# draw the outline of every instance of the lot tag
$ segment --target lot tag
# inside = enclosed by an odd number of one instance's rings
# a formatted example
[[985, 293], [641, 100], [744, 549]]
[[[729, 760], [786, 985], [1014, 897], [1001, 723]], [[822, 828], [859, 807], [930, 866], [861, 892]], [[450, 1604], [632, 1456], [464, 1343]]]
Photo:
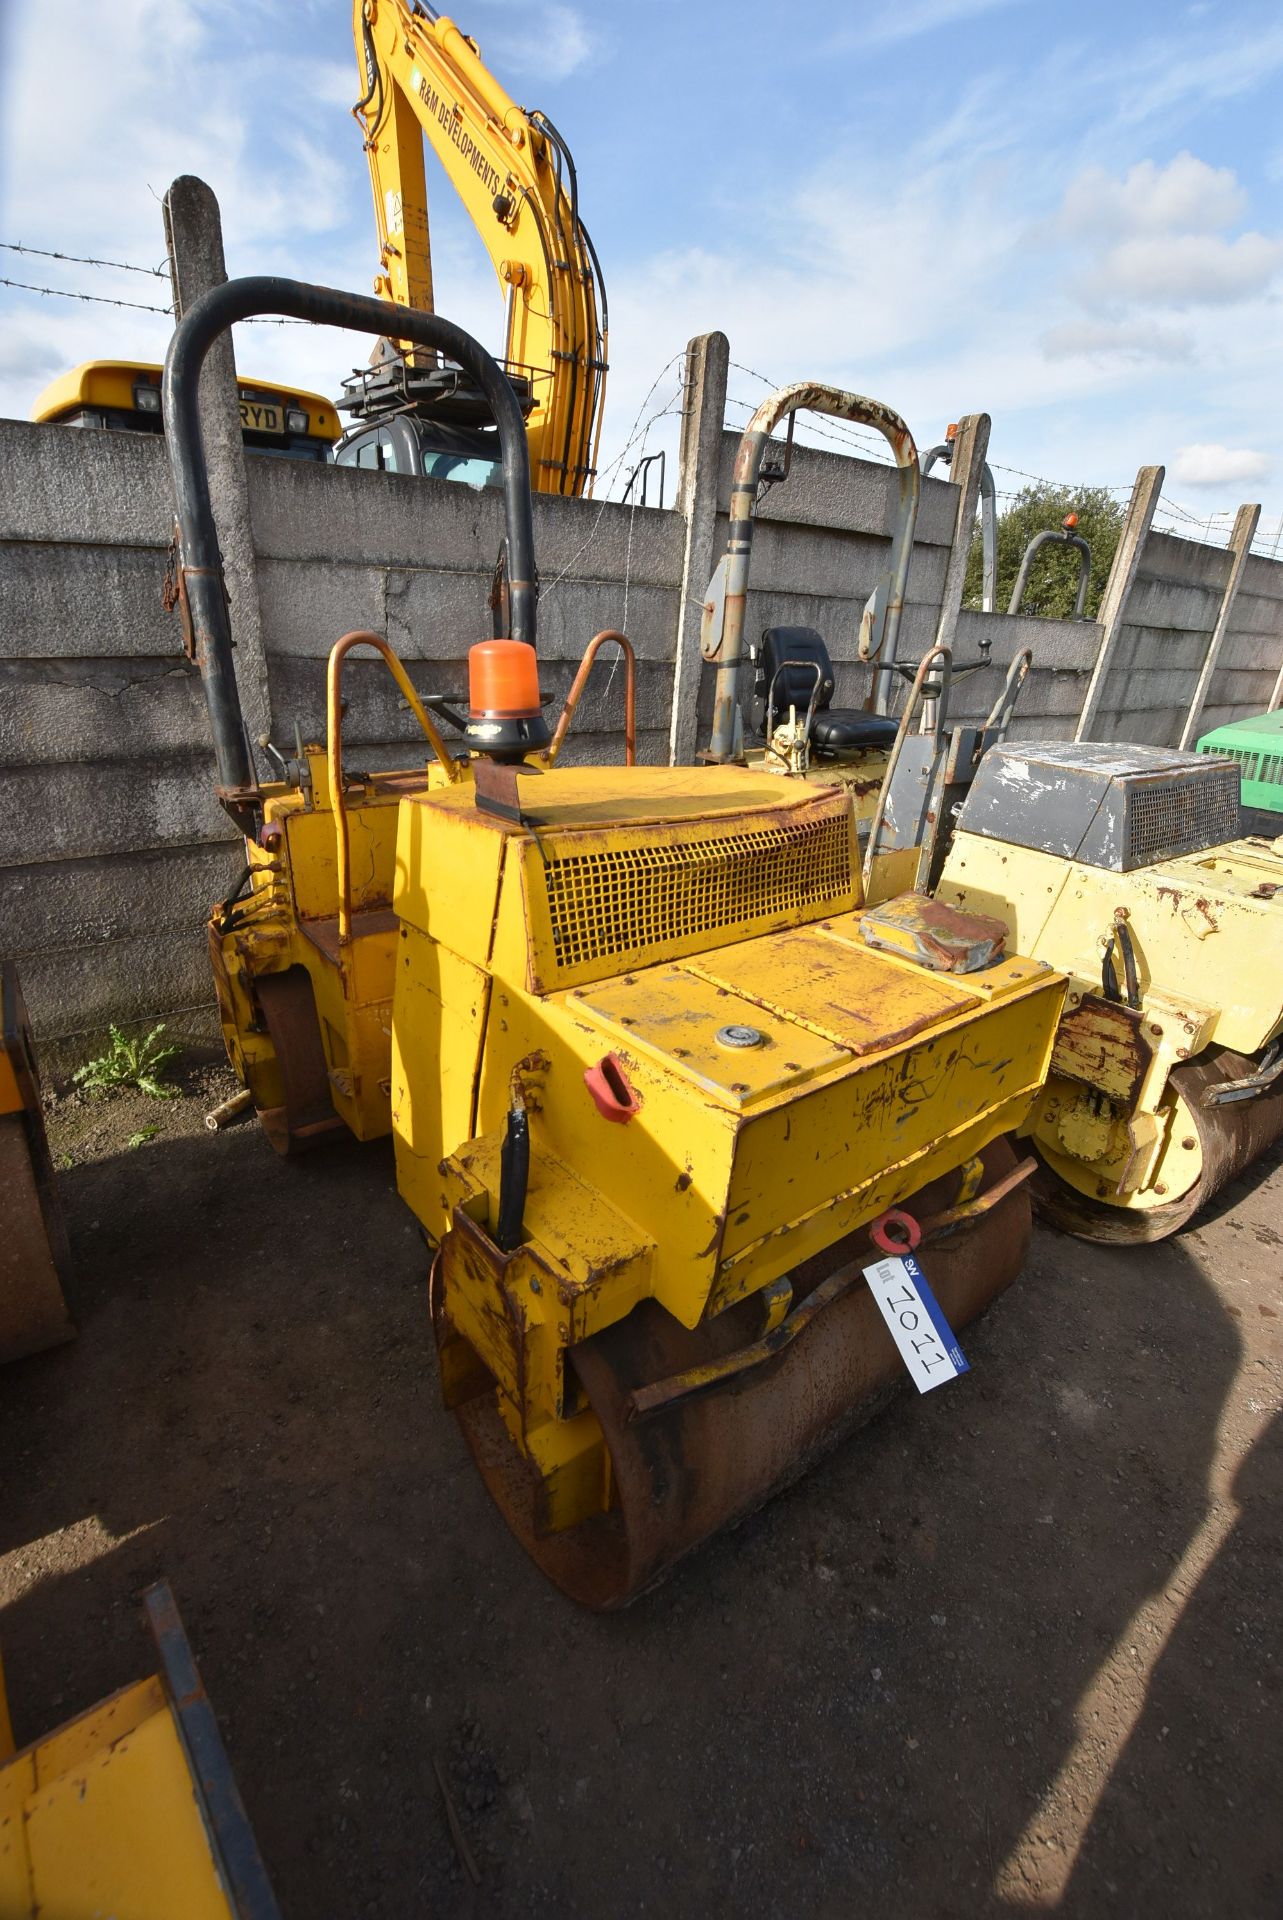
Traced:
[[971, 1369], [923, 1274], [911, 1255], [886, 1257], [865, 1268], [863, 1273], [916, 1387], [923, 1393]]

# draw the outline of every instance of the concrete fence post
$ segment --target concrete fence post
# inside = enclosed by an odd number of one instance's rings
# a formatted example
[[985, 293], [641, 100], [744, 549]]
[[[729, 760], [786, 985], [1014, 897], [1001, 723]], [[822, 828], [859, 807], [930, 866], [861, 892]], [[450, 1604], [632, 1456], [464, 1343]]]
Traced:
[[1274, 712], [1283, 704], [1283, 663], [1281, 663], [1277, 677], [1269, 699], [1267, 711]]
[[1097, 618], [1102, 633], [1074, 738], [1077, 742], [1089, 738], [1101, 708], [1106, 680], [1124, 621], [1126, 607], [1165, 478], [1163, 466], [1147, 466], [1139, 469]]
[[714, 567], [718, 484], [729, 367], [729, 342], [722, 332], [714, 332], [695, 338], [688, 344], [676, 505], [685, 522], [670, 717], [670, 765], [690, 764], [695, 756], [698, 728], [698, 693], [701, 673], [700, 630], [704, 596]]
[[959, 422], [950, 463], [949, 478], [959, 491], [955, 522], [943, 589], [936, 644], [952, 646], [960, 614], [967, 570], [973, 539], [990, 434], [991, 420], [988, 414], [965, 415]]
[[1178, 744], [1181, 750], [1187, 749], [1195, 736], [1213, 674], [1229, 628], [1237, 595], [1242, 581], [1261, 512], [1260, 504], [1244, 504], [1238, 509], [1229, 543], [1231, 565], [1214, 627]]
[[[272, 732], [270, 691], [263, 634], [233, 345], [229, 331], [212, 346], [202, 370], [200, 398], [201, 432], [208, 469], [211, 499], [229, 593], [238, 687], [252, 747]], [[205, 292], [227, 281], [219, 205], [211, 188], [196, 176], [180, 176], [168, 188], [163, 205], [176, 320]]]

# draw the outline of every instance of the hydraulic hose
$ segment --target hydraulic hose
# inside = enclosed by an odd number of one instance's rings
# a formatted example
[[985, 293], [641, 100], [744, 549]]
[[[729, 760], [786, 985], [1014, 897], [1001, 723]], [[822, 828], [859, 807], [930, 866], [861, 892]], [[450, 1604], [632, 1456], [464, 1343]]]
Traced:
[[176, 500], [180, 590], [190, 625], [190, 645], [202, 675], [216, 757], [219, 800], [243, 832], [253, 832], [259, 813], [257, 781], [243, 722], [234, 670], [230, 619], [199, 418], [199, 375], [210, 346], [232, 324], [266, 314], [379, 335], [386, 333], [393, 313], [397, 338], [435, 350], [461, 366], [477, 381], [497, 424], [501, 448], [504, 505], [510, 572], [511, 637], [535, 646], [537, 593], [528, 447], [523, 416], [511, 384], [489, 354], [471, 335], [439, 315], [388, 306], [385, 301], [275, 277], [257, 276], [229, 281], [200, 297], [184, 315], [171, 340], [163, 375], [162, 410]]

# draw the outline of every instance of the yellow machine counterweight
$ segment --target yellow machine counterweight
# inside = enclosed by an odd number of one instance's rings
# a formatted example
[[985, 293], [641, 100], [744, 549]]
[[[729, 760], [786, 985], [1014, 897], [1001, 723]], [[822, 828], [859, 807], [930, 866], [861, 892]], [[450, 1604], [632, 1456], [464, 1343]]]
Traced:
[[[349, 634], [331, 655], [329, 742], [285, 783], [259, 784], [243, 748], [194, 401], [201, 357], [225, 324], [264, 311], [377, 327], [378, 304], [276, 282], [232, 282], [195, 305], [178, 328], [165, 373], [184, 593], [204, 666], [225, 804], [247, 833], [248, 888], [216, 911], [210, 930], [230, 1052], [278, 1142], [300, 1146], [338, 1124], [364, 1136], [392, 1125], [399, 1189], [436, 1246], [430, 1293], [443, 1385], [503, 1515], [532, 1556], [569, 1595], [600, 1608], [624, 1603], [715, 1529], [757, 1504], [875, 1406], [902, 1368], [863, 1276], [888, 1210], [909, 1211], [922, 1233], [922, 1262], [948, 1319], [960, 1327], [1018, 1272], [1029, 1233], [1028, 1173], [1004, 1143], [1041, 1093], [1065, 986], [1058, 972], [1010, 953], [1001, 924], [917, 899], [866, 912], [850, 793], [736, 766], [560, 768], [556, 757], [595, 642], [554, 736], [542, 723], [535, 667], [534, 563], [525, 436], [514, 401], [497, 407], [505, 451], [513, 637], [472, 649], [465, 755], [448, 748], [384, 639]], [[380, 651], [418, 717], [434, 758], [405, 774], [349, 781], [342, 764], [340, 675], [345, 654], [362, 641]], [[426, 346], [443, 346], [497, 396], [503, 379], [476, 343], [437, 317], [406, 312], [402, 325]]]

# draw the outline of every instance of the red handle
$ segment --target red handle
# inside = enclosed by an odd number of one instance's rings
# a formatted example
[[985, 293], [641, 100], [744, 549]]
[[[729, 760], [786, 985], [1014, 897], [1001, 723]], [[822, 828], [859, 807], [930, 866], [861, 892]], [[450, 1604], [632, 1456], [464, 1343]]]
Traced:
[[[885, 1211], [872, 1222], [869, 1229], [870, 1237], [883, 1252], [892, 1255], [900, 1255], [917, 1249], [922, 1237], [919, 1224], [911, 1215], [902, 1210], [893, 1208]], [[894, 1236], [889, 1229], [894, 1228], [899, 1231]]]
[[622, 1061], [612, 1052], [605, 1055], [596, 1065], [585, 1070], [584, 1082], [602, 1117], [611, 1122], [626, 1123], [640, 1111], [641, 1102], [628, 1080]]

